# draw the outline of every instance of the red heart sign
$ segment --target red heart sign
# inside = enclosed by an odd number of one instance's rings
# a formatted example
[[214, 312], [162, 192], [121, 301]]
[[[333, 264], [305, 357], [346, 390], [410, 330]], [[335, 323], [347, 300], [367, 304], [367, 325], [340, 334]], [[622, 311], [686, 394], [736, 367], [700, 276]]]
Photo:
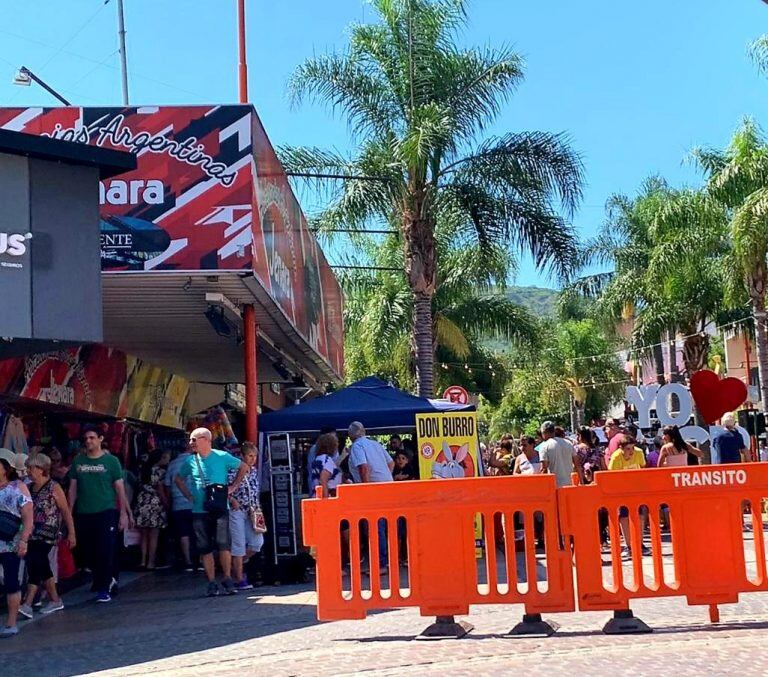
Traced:
[[702, 370], [693, 374], [690, 384], [690, 390], [697, 407], [707, 424], [712, 424], [725, 413], [736, 409], [746, 401], [748, 394], [747, 387], [743, 381], [732, 377], [721, 379], [712, 370]]

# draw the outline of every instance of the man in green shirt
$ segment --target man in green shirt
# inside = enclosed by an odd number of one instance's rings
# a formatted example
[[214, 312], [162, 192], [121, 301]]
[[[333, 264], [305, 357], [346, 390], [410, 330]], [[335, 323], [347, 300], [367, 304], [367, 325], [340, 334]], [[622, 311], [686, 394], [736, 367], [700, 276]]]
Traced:
[[132, 526], [133, 520], [126, 497], [120, 462], [102, 449], [103, 434], [96, 426], [85, 426], [83, 432], [84, 453], [78, 454], [73, 461], [68, 474], [70, 481], [68, 497], [74, 516], [79, 549], [87, 566], [92, 569], [97, 602], [111, 602], [111, 593], [117, 584], [115, 572], [115, 554], [118, 525], [121, 530]]
[[193, 503], [193, 528], [197, 550], [200, 555], [208, 581], [207, 596], [215, 596], [219, 594], [219, 588], [215, 578], [213, 551], [218, 549], [220, 563], [223, 574], [222, 586], [226, 595], [236, 594], [234, 583], [231, 578], [231, 551], [228, 510], [216, 514], [208, 512], [204, 507], [205, 497], [205, 487], [212, 484], [227, 485], [227, 476], [230, 469], [238, 469], [235, 480], [228, 488], [229, 496], [237, 489], [248, 470], [248, 465], [227, 452], [212, 448], [212, 433], [206, 428], [199, 428], [192, 431], [189, 442], [192, 453], [180, 469], [175, 479], [175, 484], [184, 496]]

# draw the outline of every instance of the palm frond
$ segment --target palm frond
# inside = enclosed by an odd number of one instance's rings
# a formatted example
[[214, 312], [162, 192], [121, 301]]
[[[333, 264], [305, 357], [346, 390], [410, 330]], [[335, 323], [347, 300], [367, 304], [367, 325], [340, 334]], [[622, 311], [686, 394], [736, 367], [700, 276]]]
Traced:
[[567, 214], [572, 215], [578, 206], [582, 196], [583, 174], [583, 164], [579, 155], [571, 149], [567, 135], [544, 132], [520, 132], [490, 138], [480, 145], [475, 152], [443, 169], [441, 174], [446, 182], [451, 181], [450, 175], [455, 173], [457, 182], [466, 183], [471, 178], [473, 183], [484, 186], [490, 193], [514, 196], [537, 195], [544, 200], [559, 200]]
[[749, 56], [761, 74], [768, 75], [768, 35], [764, 35], [749, 44], [747, 50]]
[[500, 340], [512, 343], [526, 342], [530, 345], [538, 344], [539, 328], [535, 319], [528, 310], [518, 305], [501, 295], [489, 295], [463, 300], [444, 308], [442, 312], [445, 316], [452, 319], [475, 337]]
[[289, 98], [294, 107], [306, 99], [326, 105], [333, 111], [342, 110], [354, 134], [363, 136], [367, 133], [384, 134], [391, 130], [396, 121], [401, 120], [402, 109], [394, 97], [391, 89], [378, 73], [373, 73], [350, 54], [330, 54], [317, 56], [307, 60], [296, 69], [289, 80]]
[[436, 315], [435, 320], [435, 334], [438, 344], [455, 356], [461, 359], [465, 359], [468, 355], [470, 351], [469, 343], [461, 328], [448, 317], [441, 313]]

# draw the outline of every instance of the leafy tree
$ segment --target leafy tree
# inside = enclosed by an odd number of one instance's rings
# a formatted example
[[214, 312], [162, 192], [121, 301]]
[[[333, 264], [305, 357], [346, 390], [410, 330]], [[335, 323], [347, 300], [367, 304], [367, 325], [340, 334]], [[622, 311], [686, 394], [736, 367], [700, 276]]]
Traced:
[[419, 395], [432, 396], [434, 389], [435, 324], [433, 302], [439, 282], [438, 254], [435, 231], [439, 213], [451, 214], [463, 237], [482, 249], [511, 246], [531, 253], [538, 267], [562, 275], [569, 270], [575, 251], [573, 231], [566, 219], [581, 200], [582, 163], [562, 135], [543, 132], [518, 132], [483, 138], [483, 131], [492, 123], [523, 77], [522, 59], [509, 48], [461, 48], [456, 36], [466, 22], [465, 0], [371, 0], [379, 21], [351, 26], [349, 47], [343, 52], [311, 58], [297, 69], [289, 86], [294, 102], [309, 98], [323, 102], [346, 118], [356, 146], [351, 156], [317, 148], [283, 148], [280, 155], [287, 169], [297, 172], [347, 177], [330, 185], [330, 206], [316, 219], [319, 228], [363, 229], [372, 222], [394, 224], [401, 233], [402, 258], [410, 296], [411, 326]]
[[556, 323], [551, 329], [551, 342], [542, 355], [543, 378], [542, 391], [544, 404], [554, 406], [558, 403], [567, 402], [571, 429], [575, 430], [585, 422], [587, 413], [595, 416], [605, 412], [608, 407], [620, 399], [628, 377], [615, 351], [617, 344], [605, 335], [597, 322], [591, 319], [583, 319]]
[[490, 433], [493, 438], [505, 432], [531, 433], [545, 420], [552, 420], [574, 430], [588, 420], [602, 415], [621, 398], [628, 377], [615, 352], [616, 342], [606, 335], [597, 321], [588, 319], [541, 323], [542, 350], [532, 354], [521, 350], [514, 359], [520, 362], [528, 362], [530, 366], [513, 370], [501, 401], [490, 417]]

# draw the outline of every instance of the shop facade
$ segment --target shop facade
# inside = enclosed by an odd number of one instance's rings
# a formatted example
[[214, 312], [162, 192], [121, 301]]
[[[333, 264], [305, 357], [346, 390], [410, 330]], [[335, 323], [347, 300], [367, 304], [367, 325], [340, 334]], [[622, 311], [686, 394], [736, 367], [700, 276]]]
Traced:
[[0, 333], [0, 409], [4, 423], [0, 431], [0, 444], [24, 447], [17, 434], [24, 429], [26, 449], [47, 444], [77, 443], [77, 424], [97, 419], [108, 424], [107, 444], [131, 466], [143, 447], [183, 447], [184, 429], [193, 421], [211, 423], [227, 443], [257, 438], [257, 414], [292, 403], [298, 393], [324, 392], [328, 384], [339, 384], [343, 376], [342, 295], [337, 281], [310, 229], [259, 119], [251, 105], [114, 108], [0, 108], [0, 133], [15, 132], [55, 143], [135, 157], [135, 168], [102, 174], [89, 190], [97, 222], [89, 247], [100, 262], [100, 276], [80, 279], [81, 287], [94, 293], [71, 312], [85, 324], [103, 327], [103, 335], [51, 337], [47, 343], [25, 343], [17, 333]]

